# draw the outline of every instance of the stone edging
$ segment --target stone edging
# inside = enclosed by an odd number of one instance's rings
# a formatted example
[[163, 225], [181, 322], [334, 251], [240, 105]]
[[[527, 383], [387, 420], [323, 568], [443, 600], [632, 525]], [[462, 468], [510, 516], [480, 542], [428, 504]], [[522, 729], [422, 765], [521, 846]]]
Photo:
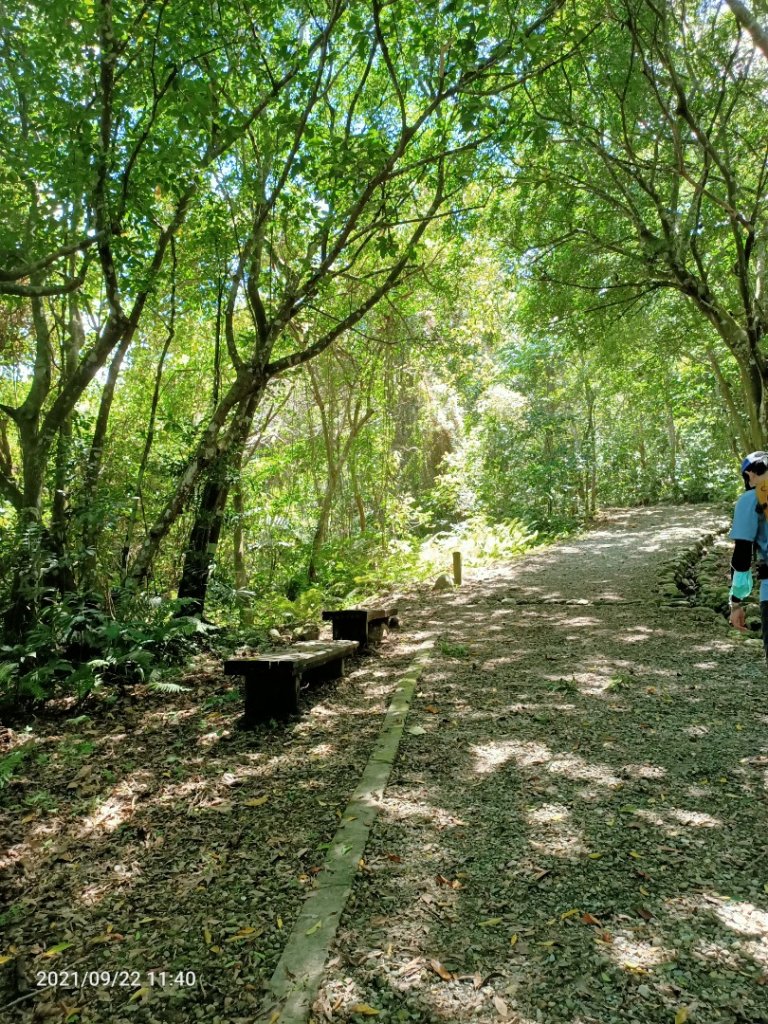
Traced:
[[321, 980], [325, 964], [350, 892], [397, 753], [416, 684], [429, 657], [429, 652], [425, 651], [417, 656], [400, 678], [375, 745], [358, 785], [351, 797], [329, 849], [315, 888], [304, 902], [269, 984], [271, 996], [254, 1024], [305, 1024]]

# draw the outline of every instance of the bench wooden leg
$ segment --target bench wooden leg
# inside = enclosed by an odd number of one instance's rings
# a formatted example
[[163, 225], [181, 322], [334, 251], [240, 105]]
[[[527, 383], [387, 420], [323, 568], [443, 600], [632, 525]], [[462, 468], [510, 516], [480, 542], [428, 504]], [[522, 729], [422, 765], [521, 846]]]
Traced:
[[385, 620], [380, 620], [370, 623], [368, 630], [368, 642], [372, 644], [377, 644], [382, 641], [384, 633]]
[[243, 727], [250, 728], [269, 719], [284, 719], [298, 713], [298, 701], [300, 677], [287, 670], [272, 669], [266, 672], [262, 669], [257, 676], [249, 676], [245, 678], [244, 693], [245, 701]]

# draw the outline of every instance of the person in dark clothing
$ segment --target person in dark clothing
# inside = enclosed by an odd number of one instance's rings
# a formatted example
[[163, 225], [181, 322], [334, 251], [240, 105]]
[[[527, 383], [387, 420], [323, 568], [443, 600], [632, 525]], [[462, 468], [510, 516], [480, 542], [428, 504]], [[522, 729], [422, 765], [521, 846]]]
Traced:
[[768, 470], [768, 452], [758, 451], [750, 454], [743, 460], [741, 469], [746, 491], [739, 497], [734, 510], [733, 524], [729, 537], [735, 542], [731, 560], [730, 624], [742, 631], [746, 629], [746, 615], [744, 602], [752, 590], [752, 561], [757, 556], [757, 574], [760, 581], [760, 607], [764, 646], [768, 663], [768, 521], [759, 503], [755, 488]]

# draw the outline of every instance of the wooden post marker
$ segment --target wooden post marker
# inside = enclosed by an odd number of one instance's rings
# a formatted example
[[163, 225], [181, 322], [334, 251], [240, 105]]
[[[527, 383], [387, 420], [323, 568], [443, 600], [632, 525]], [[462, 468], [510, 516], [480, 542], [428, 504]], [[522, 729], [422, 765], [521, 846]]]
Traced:
[[453, 576], [455, 586], [460, 586], [462, 582], [462, 555], [460, 551], [453, 551]]

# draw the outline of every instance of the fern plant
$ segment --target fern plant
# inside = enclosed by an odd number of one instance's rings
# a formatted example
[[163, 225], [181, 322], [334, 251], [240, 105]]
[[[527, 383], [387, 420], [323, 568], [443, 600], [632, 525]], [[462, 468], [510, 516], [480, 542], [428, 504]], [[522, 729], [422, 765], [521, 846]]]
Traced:
[[9, 784], [14, 773], [21, 764], [29, 752], [28, 748], [25, 746], [18, 748], [0, 759], [0, 789], [4, 788]]

